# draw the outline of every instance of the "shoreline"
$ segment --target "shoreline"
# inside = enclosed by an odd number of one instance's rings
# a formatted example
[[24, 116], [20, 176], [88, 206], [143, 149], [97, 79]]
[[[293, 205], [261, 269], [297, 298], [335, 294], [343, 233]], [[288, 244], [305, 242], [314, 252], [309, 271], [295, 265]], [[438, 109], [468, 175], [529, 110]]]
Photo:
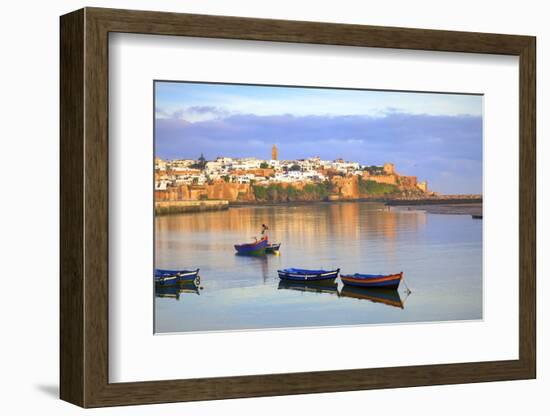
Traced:
[[448, 203], [446, 204], [429, 204], [423, 205], [419, 204], [415, 205], [405, 205], [387, 206], [392, 211], [396, 212], [403, 211], [401, 212], [412, 211], [424, 211], [431, 214], [454, 215], [467, 215], [472, 216], [473, 219], [483, 219], [483, 208], [482, 203]]
[[155, 216], [160, 216], [176, 214], [197, 213], [225, 210], [230, 208], [251, 207], [288, 206], [322, 205], [327, 204], [352, 203], [362, 202], [383, 204], [388, 210], [403, 211], [422, 210], [434, 214], [472, 215], [477, 218], [482, 216], [482, 197], [478, 195], [452, 195], [440, 197], [402, 199], [390, 198], [364, 198], [329, 200], [299, 201], [243, 201], [209, 200], [197, 201], [193, 200], [171, 201], [155, 201]]
[[406, 206], [429, 205], [444, 205], [467, 204], [482, 204], [483, 201], [481, 196], [469, 196], [461, 198], [457, 196], [453, 196], [446, 198], [434, 198], [412, 199], [399, 199], [386, 201], [385, 204], [388, 206]]
[[226, 200], [181, 200], [179, 201], [156, 201], [154, 209], [155, 217], [159, 216], [176, 214], [191, 213], [210, 212], [214, 211], [227, 210], [229, 207], [229, 202]]

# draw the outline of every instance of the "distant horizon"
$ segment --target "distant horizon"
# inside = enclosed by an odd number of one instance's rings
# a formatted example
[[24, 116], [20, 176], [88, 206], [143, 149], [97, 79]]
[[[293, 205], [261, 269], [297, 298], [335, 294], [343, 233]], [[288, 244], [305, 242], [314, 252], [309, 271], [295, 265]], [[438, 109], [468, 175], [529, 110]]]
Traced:
[[271, 146], [277, 145], [280, 160], [295, 160], [319, 157], [323, 160], [341, 159], [367, 166], [393, 163], [400, 174], [417, 176], [419, 180], [426, 180], [436, 192], [451, 194], [482, 194], [482, 129], [483, 97], [478, 95], [360, 90], [330, 89], [307, 87], [285, 87], [155, 81], [155, 155], [163, 160], [198, 159], [202, 153], [207, 160], [213, 160], [217, 157], [271, 159]]

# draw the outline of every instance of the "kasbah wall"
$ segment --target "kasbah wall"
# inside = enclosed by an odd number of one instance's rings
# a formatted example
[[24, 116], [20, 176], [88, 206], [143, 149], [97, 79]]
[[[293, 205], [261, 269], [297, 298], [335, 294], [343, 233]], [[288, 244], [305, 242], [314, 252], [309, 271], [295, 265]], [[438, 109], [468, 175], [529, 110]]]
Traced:
[[[176, 187], [171, 187], [166, 190], [155, 191], [155, 201], [199, 200], [203, 199], [251, 202], [255, 201], [255, 196], [252, 186], [247, 184], [230, 183], [220, 180], [211, 184], [199, 185], [180, 185]], [[416, 176], [403, 176], [395, 172], [394, 165], [390, 163], [386, 163], [383, 168], [385, 173], [381, 175], [372, 175], [367, 171], [363, 172], [362, 179], [396, 186], [402, 191], [428, 192], [426, 182], [417, 182]], [[340, 199], [356, 199], [361, 197], [359, 190], [359, 177], [355, 175], [346, 177], [338, 176], [332, 176], [330, 180], [336, 193]], [[299, 182], [293, 182], [292, 186], [298, 189], [303, 189], [305, 183]], [[290, 186], [286, 183], [279, 184], [284, 187]]]
[[212, 184], [202, 185], [182, 185], [175, 187], [171, 187], [164, 191], [155, 191], [155, 201], [161, 201], [192, 200], [210, 199], [209, 200], [246, 201], [254, 201], [255, 199], [252, 188], [249, 184], [227, 183], [222, 180]]

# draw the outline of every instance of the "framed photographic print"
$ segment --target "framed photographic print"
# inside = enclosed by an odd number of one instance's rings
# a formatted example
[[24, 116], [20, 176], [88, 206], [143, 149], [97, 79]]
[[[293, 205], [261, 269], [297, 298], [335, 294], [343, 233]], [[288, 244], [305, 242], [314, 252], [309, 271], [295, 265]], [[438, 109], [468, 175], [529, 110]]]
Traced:
[[535, 378], [536, 373], [535, 292], [535, 37], [89, 8], [61, 16], [61, 399], [86, 407], [262, 396]]

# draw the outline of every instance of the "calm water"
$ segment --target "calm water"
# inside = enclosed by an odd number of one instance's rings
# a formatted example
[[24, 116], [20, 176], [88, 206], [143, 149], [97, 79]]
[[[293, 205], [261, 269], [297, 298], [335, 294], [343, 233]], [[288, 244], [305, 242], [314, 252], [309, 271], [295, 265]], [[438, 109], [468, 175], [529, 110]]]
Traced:
[[[205, 331], [414, 322], [482, 319], [482, 220], [472, 220], [470, 216], [430, 214], [420, 211], [389, 211], [382, 204], [354, 202], [309, 205], [241, 207], [217, 212], [156, 217], [156, 267], [173, 269], [200, 268], [202, 290], [183, 287], [178, 291], [157, 291], [155, 298], [155, 332]], [[412, 291], [408, 297], [403, 282], [398, 292], [355, 291], [343, 290], [340, 282], [337, 287], [281, 285], [276, 270], [288, 267], [311, 268], [341, 268], [343, 273], [390, 273], [403, 271], [405, 282]], [[261, 257], [235, 256], [234, 243], [251, 242], [251, 237], [258, 235], [262, 223], [269, 224], [270, 241], [282, 243], [280, 254]]]

